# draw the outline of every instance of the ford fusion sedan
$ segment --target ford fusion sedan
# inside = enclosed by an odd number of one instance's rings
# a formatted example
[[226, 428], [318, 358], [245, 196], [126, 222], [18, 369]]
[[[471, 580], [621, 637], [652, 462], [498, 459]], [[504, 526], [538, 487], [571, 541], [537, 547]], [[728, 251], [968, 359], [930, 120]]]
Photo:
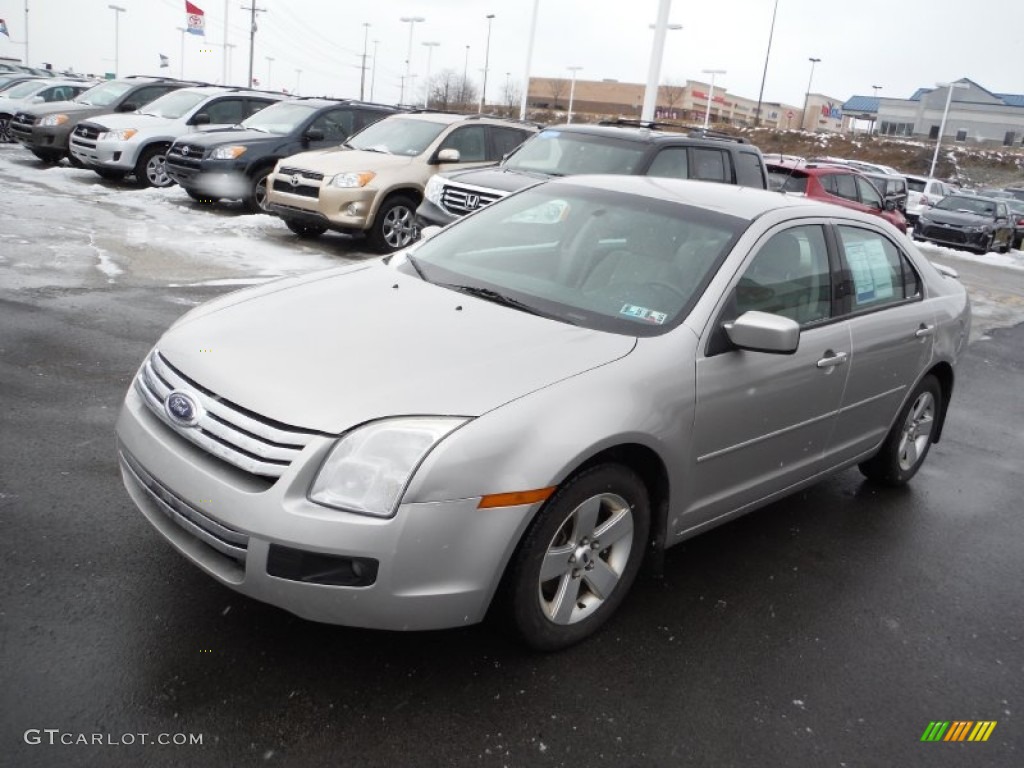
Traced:
[[1008, 251], [1013, 243], [1015, 235], [1014, 220], [1011, 219], [1006, 200], [969, 195], [953, 194], [946, 197], [920, 214], [913, 231], [913, 237], [935, 243], [974, 251], [981, 254], [994, 250], [1004, 253]]
[[854, 465], [876, 482], [900, 486], [912, 478], [941, 434], [971, 324], [967, 294], [952, 272], [939, 273], [904, 235], [872, 215], [760, 190], [647, 177], [595, 176], [556, 179], [509, 196], [388, 258], [293, 278], [221, 297], [186, 314], [161, 337], [133, 379], [118, 421], [118, 451], [125, 486], [145, 518], [185, 557], [229, 588], [316, 621], [400, 631], [454, 627], [481, 621], [494, 605], [530, 647], [551, 650], [581, 641], [609, 619], [626, 596], [645, 557]]

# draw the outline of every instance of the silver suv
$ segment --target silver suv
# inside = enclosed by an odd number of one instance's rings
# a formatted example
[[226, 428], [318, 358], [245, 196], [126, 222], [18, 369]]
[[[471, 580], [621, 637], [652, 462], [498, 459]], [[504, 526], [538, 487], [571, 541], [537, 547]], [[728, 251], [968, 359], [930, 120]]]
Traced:
[[227, 87], [203, 86], [178, 90], [153, 101], [140, 110], [129, 114], [109, 114], [78, 124], [70, 139], [69, 151], [75, 160], [106, 178], [118, 179], [133, 173], [139, 186], [167, 187], [175, 182], [167, 175], [164, 165], [166, 151], [177, 138], [210, 126], [232, 126], [269, 105], [288, 97], [282, 94]]

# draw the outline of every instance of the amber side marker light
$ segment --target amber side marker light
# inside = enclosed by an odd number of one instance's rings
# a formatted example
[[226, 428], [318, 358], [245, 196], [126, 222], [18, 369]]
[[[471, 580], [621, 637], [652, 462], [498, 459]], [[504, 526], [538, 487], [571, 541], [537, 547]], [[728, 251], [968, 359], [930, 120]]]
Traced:
[[477, 508], [491, 508], [531, 504], [544, 501], [553, 494], [557, 486], [547, 488], [525, 491], [486, 495], [481, 498]]

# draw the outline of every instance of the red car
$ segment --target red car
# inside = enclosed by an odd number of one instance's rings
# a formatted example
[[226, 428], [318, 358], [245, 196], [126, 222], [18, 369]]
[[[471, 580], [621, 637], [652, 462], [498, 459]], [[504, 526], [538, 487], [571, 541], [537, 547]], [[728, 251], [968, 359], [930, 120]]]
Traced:
[[830, 202], [852, 209], [878, 215], [903, 232], [907, 230], [907, 220], [897, 208], [895, 199], [884, 199], [882, 195], [868, 178], [852, 168], [788, 160], [773, 162], [766, 158], [766, 164], [769, 175], [769, 188], [790, 193], [802, 194], [812, 199]]

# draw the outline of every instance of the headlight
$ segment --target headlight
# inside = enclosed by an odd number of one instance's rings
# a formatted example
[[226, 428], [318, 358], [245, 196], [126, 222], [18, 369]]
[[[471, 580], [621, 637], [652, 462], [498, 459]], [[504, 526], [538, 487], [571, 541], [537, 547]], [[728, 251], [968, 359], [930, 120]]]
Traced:
[[245, 146], [236, 145], [230, 146], [220, 147], [214, 150], [211, 155], [211, 159], [218, 160], [234, 159], [242, 155], [246, 150]]
[[344, 173], [334, 176], [331, 182], [331, 186], [343, 188], [359, 188], [365, 186], [375, 177], [375, 173], [371, 172], [352, 172], [350, 173]]
[[990, 225], [975, 225], [973, 226], [966, 227], [966, 231], [974, 233], [982, 233], [990, 231]]
[[321, 467], [309, 491], [309, 499], [316, 503], [352, 512], [380, 517], [389, 517], [394, 514], [402, 494], [416, 469], [434, 446], [450, 433], [465, 423], [466, 419], [446, 417], [403, 417], [374, 422], [354, 430], [341, 438], [331, 451]]
[[98, 140], [110, 140], [125, 141], [130, 139], [137, 134], [137, 129], [124, 129], [99, 133]]
[[54, 114], [45, 117], [40, 120], [39, 125], [44, 126], [56, 126], [61, 125], [68, 121], [69, 117], [65, 114]]
[[441, 206], [442, 195], [444, 186], [444, 179], [435, 173], [428, 181], [425, 187], [424, 196], [427, 200], [436, 205]]

